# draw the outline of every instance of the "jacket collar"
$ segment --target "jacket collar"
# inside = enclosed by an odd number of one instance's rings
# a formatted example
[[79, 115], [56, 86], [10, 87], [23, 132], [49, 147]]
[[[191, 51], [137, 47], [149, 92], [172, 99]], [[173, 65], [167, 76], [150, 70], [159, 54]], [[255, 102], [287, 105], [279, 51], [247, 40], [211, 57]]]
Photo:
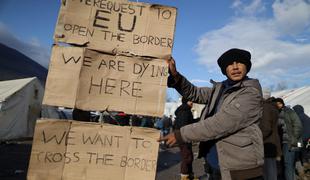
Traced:
[[226, 79], [226, 80], [222, 82], [225, 87], [225, 88], [234, 87], [241, 87], [243, 86], [243, 82], [248, 81], [246, 80], [250, 80], [251, 79], [247, 76], [245, 76], [242, 80], [235, 82], [237, 81], [233, 81], [229, 79]]
[[215, 82], [215, 81], [211, 79], [210, 82], [211, 83], [212, 83], [215, 88], [216, 89], [220, 89], [224, 86], [225, 90], [226, 89], [224, 85], [225, 84], [231, 84], [233, 85], [226, 90], [229, 90], [242, 87], [252, 87], [256, 89], [261, 92], [261, 87], [259, 81], [256, 79], [249, 78], [247, 75], [244, 79], [238, 82], [232, 82], [231, 80], [227, 79], [221, 82]]

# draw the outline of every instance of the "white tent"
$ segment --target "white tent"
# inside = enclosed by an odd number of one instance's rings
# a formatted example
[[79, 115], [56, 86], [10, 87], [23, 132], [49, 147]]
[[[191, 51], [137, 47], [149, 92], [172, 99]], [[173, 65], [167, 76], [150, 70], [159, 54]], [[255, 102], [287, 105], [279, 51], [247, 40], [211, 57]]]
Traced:
[[27, 78], [25, 79], [12, 80], [4, 81], [0, 81], [0, 141], [10, 140], [28, 137], [32, 137], [36, 120], [40, 115], [41, 106], [44, 90], [37, 78]]
[[280, 91], [272, 93], [270, 94], [273, 96], [277, 98], [278, 97], [282, 98], [284, 100], [285, 104], [290, 106], [291, 107], [295, 106], [296, 105], [301, 105], [304, 109], [304, 113], [310, 116], [310, 86], [304, 86], [306, 87], [302, 87], [294, 89]]
[[[284, 100], [285, 104], [290, 106], [291, 107], [295, 106], [296, 105], [301, 105], [304, 109], [304, 113], [310, 116], [310, 86], [304, 86], [304, 87], [274, 92], [271, 93], [271, 96], [278, 97], [282, 98]], [[181, 103], [180, 100], [177, 102], [170, 102], [166, 103], [165, 110], [165, 115], [169, 116], [170, 115], [174, 115], [174, 112]], [[194, 104], [193, 112], [194, 116], [195, 117], [199, 117], [200, 114], [204, 106], [205, 105]]]

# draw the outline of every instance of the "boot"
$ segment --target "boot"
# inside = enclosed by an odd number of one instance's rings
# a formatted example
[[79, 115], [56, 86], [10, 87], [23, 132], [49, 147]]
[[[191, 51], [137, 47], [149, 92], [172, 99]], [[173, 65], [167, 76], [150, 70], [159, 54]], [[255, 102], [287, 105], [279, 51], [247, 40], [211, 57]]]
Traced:
[[189, 175], [189, 179], [192, 180], [199, 180], [199, 178], [193, 175], [195, 174], [191, 173]]
[[188, 174], [181, 174], [181, 179], [179, 180], [190, 180], [190, 178]]
[[194, 174], [188, 174], [190, 175], [186, 174], [181, 174], [181, 180], [199, 180], [199, 178], [194, 176]]

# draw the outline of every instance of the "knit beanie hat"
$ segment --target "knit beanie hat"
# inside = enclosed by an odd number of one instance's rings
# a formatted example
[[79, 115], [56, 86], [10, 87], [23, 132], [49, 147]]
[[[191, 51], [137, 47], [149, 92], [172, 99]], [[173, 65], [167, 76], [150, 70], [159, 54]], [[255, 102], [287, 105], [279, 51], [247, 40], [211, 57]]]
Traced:
[[217, 62], [223, 74], [226, 75], [226, 70], [227, 66], [232, 64], [234, 61], [242, 63], [246, 65], [247, 71], [248, 72], [250, 71], [251, 67], [251, 56], [250, 52], [242, 49], [241, 49], [234, 48], [227, 51], [220, 56]]

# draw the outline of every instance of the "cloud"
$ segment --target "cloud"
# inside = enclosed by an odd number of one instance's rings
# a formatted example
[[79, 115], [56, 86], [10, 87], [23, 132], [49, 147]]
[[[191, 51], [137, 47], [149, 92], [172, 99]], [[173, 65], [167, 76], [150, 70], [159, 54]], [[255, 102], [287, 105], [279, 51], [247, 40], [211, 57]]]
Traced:
[[[300, 35], [305, 36], [310, 34], [308, 27], [310, 21], [309, 16], [310, 10], [306, 10], [310, 5], [304, 1], [300, 0], [288, 0], [278, 1], [276, 0], [273, 5], [273, 17], [267, 19], [253, 16], [239, 16], [232, 19], [230, 23], [218, 29], [205, 33], [200, 39], [195, 49], [199, 57], [198, 62], [204, 64], [209, 72], [215, 73], [216, 75], [220, 75], [220, 69], [218, 68], [215, 60], [225, 51], [233, 47], [243, 48], [251, 51], [253, 66], [250, 75], [260, 79], [263, 85], [269, 87], [275, 83], [285, 81], [290, 83], [295, 82], [301, 85], [306, 83], [306, 79], [310, 79], [310, 65], [309, 56], [310, 58], [310, 44], [308, 39], [302, 38], [294, 40], [291, 35], [293, 34], [297, 37]], [[235, 1], [232, 7], [237, 8], [245, 7], [241, 1]], [[293, 12], [298, 13], [292, 18], [288, 16]], [[289, 27], [283, 29], [284, 21]], [[251, 4], [256, 3], [257, 1], [253, 0]], [[289, 26], [291, 24], [297, 28]], [[283, 15], [280, 19], [279, 14]], [[300, 77], [298, 74], [304, 74]], [[302, 5], [306, 7], [299, 7]]]
[[[302, 0], [288, 0], [282, 1], [276, 0], [274, 4], [272, 5], [274, 16], [274, 21], [277, 25], [279, 31], [282, 31], [282, 33], [293, 35], [300, 33], [302, 31], [306, 28], [310, 26], [310, 3]], [[308, 28], [308, 32], [310, 32], [309, 30]]]
[[194, 83], [196, 82], [201, 83], [209, 83], [210, 81], [210, 80], [196, 79], [192, 79], [191, 82]]
[[205, 83], [210, 84], [210, 80], [198, 79], [193, 79], [189, 81], [194, 84], [205, 84], [203, 85], [207, 84]]
[[[249, 16], [249, 15], [252, 16], [256, 14], [258, 14], [264, 12], [266, 9], [263, 3], [262, 4], [262, 0], [253, 0], [250, 4], [246, 4], [246, 3], [241, 1], [242, 0], [235, 0], [232, 5], [232, 6], [230, 7], [234, 9], [236, 14], [239, 15], [239, 14]], [[245, 1], [248, 3], [250, 1]]]
[[48, 48], [42, 46], [37, 38], [32, 38], [29, 42], [25, 42], [21, 40], [17, 37], [11, 33], [7, 26], [0, 22], [0, 43], [1, 43], [9, 47], [14, 48], [35, 61], [41, 65], [47, 68], [48, 66], [49, 61], [50, 57], [50, 53]]

